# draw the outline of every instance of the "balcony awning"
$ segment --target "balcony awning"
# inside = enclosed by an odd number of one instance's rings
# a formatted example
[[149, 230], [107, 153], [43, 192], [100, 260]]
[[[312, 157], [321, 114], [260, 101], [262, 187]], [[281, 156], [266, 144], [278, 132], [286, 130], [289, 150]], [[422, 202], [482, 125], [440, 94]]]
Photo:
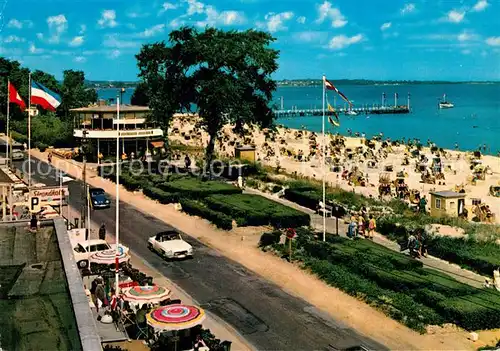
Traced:
[[143, 118], [139, 119], [124, 119], [116, 120], [118, 119], [113, 119], [113, 124], [117, 125], [119, 121], [120, 126], [122, 124], [141, 124], [145, 123], [145, 119]]
[[162, 148], [164, 145], [164, 141], [151, 141], [150, 144], [155, 148]]

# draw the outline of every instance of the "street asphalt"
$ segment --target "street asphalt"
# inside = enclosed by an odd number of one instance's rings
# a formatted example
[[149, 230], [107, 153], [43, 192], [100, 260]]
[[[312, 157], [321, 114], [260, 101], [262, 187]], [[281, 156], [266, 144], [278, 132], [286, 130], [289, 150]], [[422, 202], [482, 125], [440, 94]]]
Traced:
[[[171, 229], [169, 225], [141, 211], [130, 204], [120, 202], [120, 241], [150, 265], [176, 284], [190, 295], [205, 309], [211, 312], [230, 325], [257, 350], [338, 350], [361, 346], [371, 350], [387, 350], [387, 348], [374, 341], [362, 336], [352, 329], [301, 299], [287, 293], [277, 286], [191, 237], [184, 235], [185, 239], [194, 247], [194, 258], [190, 260], [167, 262], [147, 249], [147, 239], [158, 232]], [[41, 170], [38, 174], [33, 174], [33, 182], [39, 182], [53, 186], [58, 185], [54, 169], [44, 162], [34, 159], [39, 165], [32, 165], [32, 170]], [[91, 219], [99, 224], [104, 222], [108, 231], [114, 232], [115, 224], [115, 206], [114, 201], [110, 209], [96, 210], [91, 213]], [[82, 181], [76, 180], [67, 183], [70, 193], [69, 205], [79, 211], [84, 203]], [[21, 162], [14, 162], [16, 167], [21, 168]]]

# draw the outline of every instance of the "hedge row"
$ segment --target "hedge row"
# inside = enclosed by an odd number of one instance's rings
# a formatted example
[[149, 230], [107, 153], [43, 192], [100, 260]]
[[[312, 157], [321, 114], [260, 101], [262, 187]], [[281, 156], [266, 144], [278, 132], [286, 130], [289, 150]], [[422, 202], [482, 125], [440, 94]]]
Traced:
[[[318, 189], [310, 187], [311, 188], [291, 188], [285, 190], [284, 198], [288, 200], [298, 204], [304, 207], [316, 210], [319, 203], [322, 199], [322, 191]], [[348, 211], [345, 205], [336, 201], [332, 194], [327, 194], [326, 199], [331, 202], [339, 205], [332, 209], [332, 215], [338, 217], [343, 217]]]
[[[432, 255], [453, 263], [455, 263], [483, 275], [491, 276], [493, 271], [500, 266], [500, 246], [495, 243], [489, 242], [480, 242], [470, 239], [445, 237], [441, 236], [434, 236], [429, 239], [428, 246], [428, 252]], [[425, 223], [417, 223], [409, 222], [403, 218], [393, 217], [387, 217], [378, 219], [377, 228], [378, 232], [400, 243], [405, 242], [412, 231], [418, 228], [424, 228]]]
[[175, 203], [179, 202], [181, 198], [180, 194], [176, 193], [169, 193], [157, 188], [153, 186], [150, 186], [143, 188], [143, 194], [154, 200], [156, 200], [163, 204]]
[[[359, 297], [380, 309], [393, 318], [412, 328], [422, 331], [426, 325], [448, 323], [454, 323], [468, 330], [494, 329], [500, 327], [500, 294], [494, 290], [477, 289], [459, 282], [448, 276], [439, 272], [424, 268], [421, 262], [393, 251], [367, 240], [349, 240], [339, 237], [330, 237], [327, 242], [317, 241], [309, 230], [297, 229], [298, 236], [294, 243], [295, 258], [304, 262], [305, 266], [318, 275], [322, 279], [354, 296]], [[279, 237], [276, 233], [268, 233], [260, 240], [263, 248], [270, 245], [286, 254], [287, 247], [277, 244]]]
[[240, 226], [249, 226], [272, 225], [277, 228], [286, 228], [306, 226], [310, 225], [310, 215], [276, 202], [258, 195], [246, 194], [239, 194], [228, 196], [218, 194], [207, 197], [204, 201], [208, 207], [213, 210], [225, 213], [234, 218]]
[[203, 204], [199, 202], [193, 200], [187, 199], [181, 199], [180, 201], [183, 211], [189, 214], [201, 217], [206, 219], [210, 221], [218, 227], [225, 230], [229, 230], [232, 229], [232, 218], [223, 213], [215, 211], [207, 207]]
[[217, 181], [201, 181], [200, 179], [192, 177], [181, 177], [183, 178], [171, 180], [167, 182], [159, 183], [157, 186], [161, 189], [168, 192], [179, 193], [183, 195], [183, 197], [191, 199], [203, 199], [214, 194], [228, 195], [237, 194], [241, 194], [242, 190], [230, 184]]

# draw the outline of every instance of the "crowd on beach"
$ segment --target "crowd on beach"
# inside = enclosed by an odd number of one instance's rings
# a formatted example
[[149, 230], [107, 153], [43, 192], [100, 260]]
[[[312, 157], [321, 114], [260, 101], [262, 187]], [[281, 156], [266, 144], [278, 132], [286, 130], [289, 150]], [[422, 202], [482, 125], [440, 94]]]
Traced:
[[[260, 129], [254, 126], [246, 126], [243, 134], [235, 132], [234, 126], [227, 125], [221, 131], [216, 142], [216, 151], [220, 157], [234, 158], [236, 146], [251, 145], [256, 147], [256, 160], [266, 165], [284, 170], [288, 173], [320, 180], [323, 176], [323, 144], [325, 148], [326, 179], [327, 185], [340, 187], [370, 197], [380, 197], [380, 185], [387, 181], [393, 196], [411, 196], [418, 193], [415, 204], [419, 205], [421, 199], [434, 191], [450, 190], [467, 194], [466, 205], [470, 216], [474, 215], [473, 206], [482, 203], [490, 221], [496, 222], [500, 216], [500, 198], [490, 193], [490, 188], [500, 185], [500, 164], [498, 156], [482, 155], [485, 146], [474, 152], [465, 152], [440, 148], [430, 140], [423, 145], [420, 139], [405, 138], [398, 140], [392, 140], [384, 137], [383, 132], [368, 140], [363, 133], [348, 132], [355, 137], [327, 134], [324, 141], [322, 136], [304, 129], [296, 130], [279, 126], [275, 129]], [[208, 136], [198, 125], [196, 115], [176, 115], [173, 121], [169, 138], [185, 145], [204, 147], [208, 144]], [[398, 179], [406, 193], [402, 194], [397, 191], [400, 187], [393, 185]]]

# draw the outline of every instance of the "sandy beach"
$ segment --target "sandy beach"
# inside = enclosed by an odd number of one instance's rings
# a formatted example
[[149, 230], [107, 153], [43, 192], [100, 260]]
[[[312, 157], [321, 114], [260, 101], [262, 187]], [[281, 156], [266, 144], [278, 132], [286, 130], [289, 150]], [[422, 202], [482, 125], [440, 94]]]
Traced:
[[[227, 126], [220, 132], [215, 151], [222, 157], [234, 157], [235, 145], [254, 145], [256, 149], [256, 159], [263, 164], [274, 167], [279, 167], [287, 172], [321, 180], [323, 172], [321, 150], [323, 145], [327, 144], [326, 181], [331, 186], [336, 186], [368, 196], [379, 197], [379, 181], [382, 174], [392, 182], [400, 175], [405, 175], [404, 182], [410, 190], [417, 190], [429, 200], [429, 192], [449, 190], [456, 191], [464, 189], [466, 194], [465, 207], [468, 211], [468, 220], [475, 218], [473, 200], [479, 199], [488, 206], [493, 216], [489, 221], [500, 224], [500, 197], [490, 196], [490, 186], [500, 186], [500, 157], [483, 154], [477, 162], [473, 152], [465, 152], [439, 149], [439, 145], [432, 147], [422, 147], [418, 155], [410, 154], [415, 148], [410, 149], [405, 144], [394, 145], [382, 137], [368, 147], [364, 138], [327, 135], [323, 143], [322, 135], [304, 130], [297, 130], [279, 127], [275, 132], [252, 127], [246, 128], [244, 137], [237, 135], [231, 126]], [[197, 116], [176, 115], [172, 123], [169, 133], [170, 140], [187, 145], [205, 147], [208, 143], [208, 135], [196, 126]], [[422, 166], [433, 178], [433, 159], [440, 157], [441, 172], [434, 173], [436, 179], [434, 184], [422, 182]], [[344, 178], [342, 172], [348, 173], [353, 172], [353, 179]], [[365, 186], [360, 186], [354, 178], [361, 179]], [[485, 180], [477, 179], [482, 172]]]

